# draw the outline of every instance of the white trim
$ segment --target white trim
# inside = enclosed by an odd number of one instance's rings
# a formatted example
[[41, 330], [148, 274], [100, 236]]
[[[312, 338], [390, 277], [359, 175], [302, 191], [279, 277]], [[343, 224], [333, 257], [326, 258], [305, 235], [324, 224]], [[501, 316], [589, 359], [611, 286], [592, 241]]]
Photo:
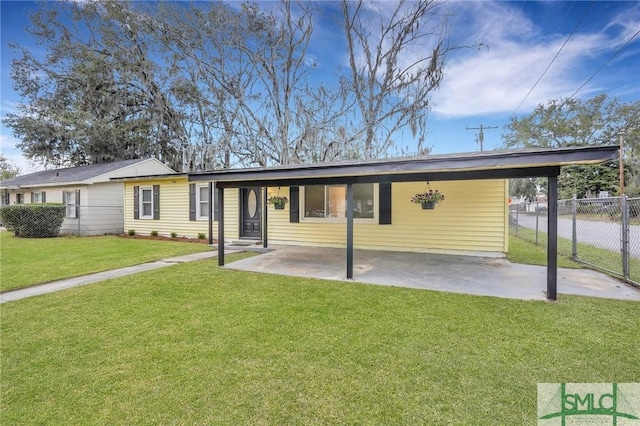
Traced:
[[[153, 186], [139, 186], [139, 219], [146, 220], [153, 219], [154, 205], [153, 206], [154, 201], [153, 192]], [[150, 200], [145, 202], [144, 199], [144, 191], [149, 191], [150, 196]], [[149, 210], [149, 214], [147, 215], [144, 214], [144, 204], [148, 204], [150, 208]]]
[[196, 220], [208, 220], [209, 216], [209, 205], [210, 199], [206, 204], [206, 210], [204, 216], [202, 210], [201, 193], [201, 189], [205, 189], [208, 197], [209, 186], [208, 185], [196, 185]]
[[77, 204], [76, 195], [76, 190], [72, 190], [70, 191], [65, 191], [66, 204], [65, 205], [65, 217], [69, 219], [77, 219], [77, 212], [76, 208]]

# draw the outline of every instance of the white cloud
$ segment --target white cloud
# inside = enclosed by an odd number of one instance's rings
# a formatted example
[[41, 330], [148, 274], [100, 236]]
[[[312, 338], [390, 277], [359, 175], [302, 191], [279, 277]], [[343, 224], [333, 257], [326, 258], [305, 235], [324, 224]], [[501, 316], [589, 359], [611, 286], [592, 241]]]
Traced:
[[[518, 113], [529, 111], [537, 105], [552, 99], [569, 96], [592, 74], [593, 68], [587, 68], [587, 63], [605, 52], [611, 51], [611, 47], [620, 37], [619, 33], [608, 35], [603, 32], [582, 33], [577, 32], [565, 46], [560, 54], [541, 80], [527, 97], [528, 93], [565, 42], [568, 34], [555, 34], [543, 35], [532, 21], [509, 3], [480, 2], [476, 3], [454, 3], [462, 15], [453, 23], [452, 36], [464, 26], [468, 35], [459, 44], [484, 43], [480, 49], [464, 49], [453, 53], [444, 70], [445, 76], [441, 86], [434, 96], [433, 113], [445, 117], [460, 117], [493, 114], [511, 114], [526, 97]], [[584, 95], [600, 89], [593, 86], [584, 88], [580, 93]]]

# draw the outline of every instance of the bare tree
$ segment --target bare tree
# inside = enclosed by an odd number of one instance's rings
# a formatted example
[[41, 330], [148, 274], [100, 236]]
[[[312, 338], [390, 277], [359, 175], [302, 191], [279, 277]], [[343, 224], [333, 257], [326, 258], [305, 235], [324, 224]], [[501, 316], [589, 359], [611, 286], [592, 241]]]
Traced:
[[[446, 16], [439, 13], [441, 0], [421, 0], [413, 2], [400, 1], [396, 4], [342, 0], [343, 22], [350, 68], [350, 74], [343, 79], [347, 95], [355, 99], [358, 115], [353, 121], [351, 138], [362, 140], [366, 157], [379, 157], [387, 155], [395, 147], [394, 136], [402, 129], [408, 126], [417, 142], [417, 152], [427, 152], [423, 146], [430, 95], [439, 85], [442, 79], [446, 53], [449, 49], [447, 42], [448, 29]], [[383, 10], [387, 6], [391, 6], [390, 10]]]
[[305, 57], [312, 32], [311, 7], [307, 4], [282, 1], [276, 8], [266, 11], [253, 4], [245, 4], [238, 10], [221, 3], [191, 5], [187, 10], [171, 3], [165, 5], [162, 13], [150, 20], [149, 28], [153, 28], [168, 53], [167, 59], [177, 77], [172, 82], [172, 92], [180, 105], [188, 112], [190, 133], [199, 141], [193, 142], [189, 148], [211, 153], [215, 158], [216, 167], [229, 167], [239, 165], [266, 165], [321, 161], [336, 149], [328, 149], [343, 110], [339, 93], [321, 85], [311, 86], [307, 79], [314, 68]]

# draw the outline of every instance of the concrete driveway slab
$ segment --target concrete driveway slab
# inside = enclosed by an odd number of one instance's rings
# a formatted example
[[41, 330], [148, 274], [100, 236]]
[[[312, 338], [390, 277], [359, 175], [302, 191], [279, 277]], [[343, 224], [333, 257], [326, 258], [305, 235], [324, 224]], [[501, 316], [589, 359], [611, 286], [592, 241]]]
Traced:
[[[546, 300], [546, 267], [529, 265], [514, 264], [505, 259], [485, 258], [466, 256], [361, 250], [354, 250], [354, 281], [371, 284], [423, 289], [528, 300]], [[346, 271], [345, 249], [309, 247], [286, 247], [263, 254], [231, 263], [226, 266], [231, 269], [345, 281]], [[558, 271], [558, 293], [617, 299], [640, 301], [640, 290], [632, 286], [604, 274], [586, 269], [560, 269]]]

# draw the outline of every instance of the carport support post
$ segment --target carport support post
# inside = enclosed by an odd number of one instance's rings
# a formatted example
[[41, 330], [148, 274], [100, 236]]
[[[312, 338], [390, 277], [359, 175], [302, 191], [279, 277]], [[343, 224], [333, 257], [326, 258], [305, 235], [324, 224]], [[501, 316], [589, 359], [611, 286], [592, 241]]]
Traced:
[[556, 301], [557, 285], [557, 217], [558, 203], [557, 180], [557, 176], [548, 176], [548, 235], [547, 258], [547, 300]]
[[264, 213], [263, 211], [264, 216], [263, 223], [263, 248], [267, 248], [268, 246], [268, 237], [267, 233], [268, 229], [268, 203], [267, 199], [268, 195], [268, 189], [265, 185], [264, 190], [264, 196], [263, 207]]
[[218, 190], [218, 195], [217, 200], [219, 213], [218, 222], [218, 266], [224, 266], [224, 188], [220, 187]]
[[213, 200], [213, 193], [214, 195], [213, 186], [213, 182], [210, 181], [208, 185], [208, 199], [210, 200], [208, 208], [208, 242], [209, 246], [213, 246], [213, 217], [214, 211], [213, 204], [215, 200]]
[[347, 279], [353, 279], [353, 185], [349, 183], [346, 188], [347, 196], [346, 205], [347, 227], [346, 245], [347, 249], [347, 275], [346, 273]]

